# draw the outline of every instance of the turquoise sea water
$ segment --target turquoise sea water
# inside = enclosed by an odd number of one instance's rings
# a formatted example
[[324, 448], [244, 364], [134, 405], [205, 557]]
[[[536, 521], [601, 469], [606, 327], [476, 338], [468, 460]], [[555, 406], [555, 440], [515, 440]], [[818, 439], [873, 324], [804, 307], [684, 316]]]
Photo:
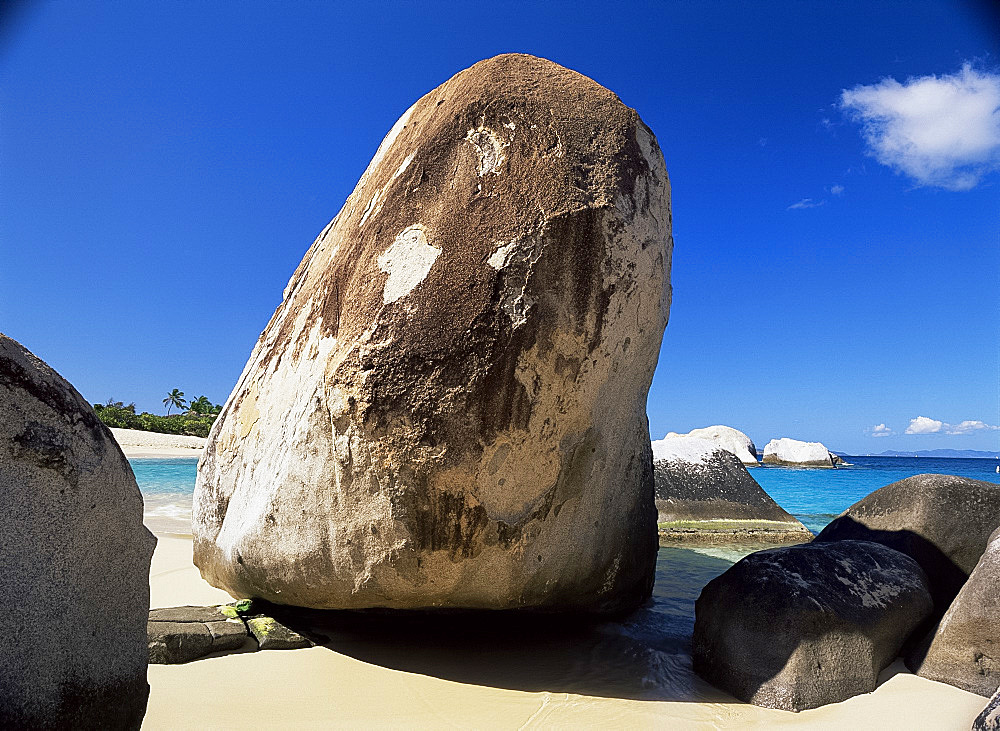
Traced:
[[[542, 672], [546, 689], [550, 686], [587, 692], [590, 687], [609, 688], [643, 699], [692, 698], [705, 686], [691, 671], [690, 643], [694, 622], [694, 604], [703, 587], [744, 555], [763, 546], [716, 545], [690, 548], [661, 547], [657, 559], [656, 578], [652, 601], [622, 622], [610, 622], [596, 627], [585, 636], [572, 638], [574, 662], [568, 662], [565, 653], [546, 659], [536, 646], [525, 651], [536, 666], [551, 664], [551, 677]], [[873, 490], [909, 476], [928, 472], [957, 475], [999, 483], [998, 460], [850, 457], [851, 466], [834, 469], [799, 469], [765, 466], [750, 469], [754, 478], [783, 507], [817, 532], [838, 514]], [[197, 463], [195, 459], [130, 459], [145, 501], [146, 523], [157, 532], [190, 533], [191, 506]]]
[[[767, 466], [751, 468], [751, 475], [776, 502], [816, 533], [837, 515], [854, 503], [878, 488], [909, 476], [924, 473], [949, 474], [1000, 483], [1000, 474], [995, 472], [1000, 460], [976, 459], [856, 457], [849, 457], [850, 466], [833, 469], [801, 469]], [[193, 493], [197, 459], [132, 459], [131, 463], [146, 503], [147, 521], [153, 523], [157, 530], [185, 533], [189, 532], [191, 497]]]

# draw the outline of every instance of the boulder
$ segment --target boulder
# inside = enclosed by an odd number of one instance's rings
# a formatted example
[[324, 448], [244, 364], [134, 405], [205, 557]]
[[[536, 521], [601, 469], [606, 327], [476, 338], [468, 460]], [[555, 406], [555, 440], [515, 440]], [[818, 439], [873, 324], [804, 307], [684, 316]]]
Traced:
[[975, 720], [972, 727], [972, 731], [1000, 731], [1000, 689], [993, 696], [990, 701], [981, 713]]
[[220, 607], [208, 606], [182, 606], [150, 610], [147, 624], [149, 662], [153, 664], [177, 664], [197, 659], [214, 652], [239, 649], [243, 646], [248, 637], [247, 627], [234, 611], [226, 613]]
[[735, 539], [756, 539], [778, 542], [803, 542], [812, 539], [812, 532], [774, 502], [753, 478], [737, 456], [711, 441], [693, 437], [669, 436], [652, 444], [654, 460], [655, 503], [658, 513], [658, 525], [661, 538], [688, 540]]
[[[716, 425], [703, 428], [694, 429], [686, 434], [680, 434], [673, 432], [668, 433], [666, 438], [685, 436], [707, 440], [722, 448], [735, 454], [745, 466], [759, 466], [755, 445], [747, 435], [734, 428], [722, 425]], [[654, 454], [657, 442], [654, 442]]]
[[149, 569], [156, 538], [142, 525], [143, 502], [131, 469], [116, 442], [89, 405], [69, 383], [14, 340], [0, 334], [0, 488], [5, 500], [0, 516], [0, 614], [5, 617], [3, 661], [0, 665], [0, 727], [7, 728], [138, 728], [144, 716], [149, 689], [146, 680], [146, 622], [149, 599]]
[[951, 684], [970, 692], [990, 696], [997, 692], [1000, 681], [1000, 529], [992, 535], [986, 550], [933, 633], [929, 634], [929, 647], [920, 647], [907, 657], [907, 664], [923, 677]]
[[773, 439], [765, 446], [762, 459], [762, 463], [801, 467], [823, 467], [832, 468], [836, 466], [832, 453], [822, 444], [818, 442], [807, 442], [786, 438]]
[[880, 488], [853, 505], [821, 531], [815, 541], [866, 540], [878, 542], [902, 552], [917, 560], [928, 576], [935, 601], [935, 620], [944, 614], [984, 552], [989, 537], [1000, 523], [1000, 484], [946, 475], [924, 474], [911, 477]]
[[524, 608], [609, 613], [632, 609], [650, 596], [657, 548], [651, 453], [645, 404], [669, 309], [670, 221], [669, 182], [657, 141], [632, 109], [594, 81], [541, 58], [506, 54], [478, 63], [421, 98], [397, 121], [344, 206], [307, 252], [209, 436], [198, 470], [193, 509], [194, 559], [207, 581], [234, 594], [311, 608]]
[[693, 645], [694, 670], [709, 682], [741, 700], [771, 708], [798, 711], [836, 702], [875, 689], [879, 672], [893, 661], [905, 639], [933, 610], [925, 575], [914, 559], [875, 543], [858, 541], [790, 546], [751, 553], [705, 587], [697, 601]]

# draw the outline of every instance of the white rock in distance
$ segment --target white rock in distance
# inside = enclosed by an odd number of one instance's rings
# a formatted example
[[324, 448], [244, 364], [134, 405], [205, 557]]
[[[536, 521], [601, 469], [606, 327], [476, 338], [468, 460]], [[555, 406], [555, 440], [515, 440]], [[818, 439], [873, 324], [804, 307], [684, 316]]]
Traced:
[[635, 112], [594, 81], [543, 59], [507, 54], [478, 63], [424, 96], [394, 125], [341, 211], [308, 250], [213, 429], [199, 467], [194, 504], [195, 561], [208, 581], [236, 595], [317, 608], [526, 608], [607, 613], [634, 608], [651, 592], [657, 545], [651, 454], [645, 404], [669, 309], [670, 226], [669, 183], [659, 146]]
[[744, 433], [732, 427], [721, 425], [717, 425], [694, 429], [686, 434], [680, 434], [673, 432], [669, 432], [666, 438], [685, 436], [694, 438], [705, 439], [722, 448], [736, 455], [745, 466], [759, 466], [756, 454], [756, 448], [751, 439]]
[[774, 464], [794, 466], [823, 467], [835, 468], [835, 461], [833, 455], [821, 442], [805, 442], [788, 438], [780, 439], [773, 439], [765, 446], [762, 461], [767, 464]]

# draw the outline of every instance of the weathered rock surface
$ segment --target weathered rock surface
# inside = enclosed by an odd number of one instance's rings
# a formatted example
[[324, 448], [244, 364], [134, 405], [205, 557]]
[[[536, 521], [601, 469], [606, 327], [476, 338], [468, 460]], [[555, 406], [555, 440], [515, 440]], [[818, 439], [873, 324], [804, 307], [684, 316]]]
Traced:
[[138, 728], [144, 716], [148, 694], [146, 679], [146, 621], [149, 599], [149, 570], [155, 539], [142, 524], [143, 502], [130, 466], [111, 435], [77, 391], [57, 373], [16, 342], [0, 334], [0, 490], [5, 500], [0, 516], [0, 613], [5, 619], [0, 667], [0, 728]]
[[272, 617], [261, 615], [247, 619], [247, 627], [252, 636], [256, 639], [261, 650], [279, 650], [305, 648], [314, 645], [310, 640]]
[[762, 463], [803, 467], [835, 467], [834, 455], [820, 442], [805, 442], [788, 438], [780, 439], [773, 439], [765, 446], [762, 459]]
[[986, 696], [994, 695], [1000, 685], [1000, 530], [994, 532], [983, 555], [945, 614], [935, 632], [930, 635], [929, 647], [918, 647], [907, 659], [907, 664], [917, 669], [918, 674], [929, 679], [945, 682], [971, 692]]
[[[666, 438], [684, 436], [708, 440], [718, 446], [735, 454], [745, 466], [759, 466], [754, 443], [746, 434], [734, 428], [722, 425], [716, 425], [703, 428], [694, 429], [686, 434], [680, 434], [673, 432], [668, 433]], [[654, 454], [656, 448], [654, 443]]]
[[669, 309], [670, 224], [669, 181], [653, 133], [613, 93], [573, 71], [528, 55], [504, 55], [476, 64], [418, 100], [395, 124], [343, 208], [307, 252], [216, 423], [200, 463], [194, 503], [195, 560], [206, 580], [237, 595], [314, 608], [420, 607], [523, 608], [612, 612], [634, 607], [650, 594], [657, 547], [651, 454], [645, 403]]
[[933, 610], [925, 575], [914, 559], [875, 543], [855, 541], [782, 547], [750, 554], [707, 585], [697, 601], [693, 646], [694, 669], [700, 676], [739, 699], [766, 707], [797, 711], [839, 701], [874, 690], [879, 672], [892, 661], [906, 638]]
[[149, 662], [153, 664], [172, 664], [188, 662], [218, 651], [239, 649], [243, 646], [248, 636], [247, 628], [242, 619], [224, 614], [219, 607], [207, 606], [182, 606], [150, 610], [147, 624]]
[[669, 436], [653, 443], [655, 496], [660, 537], [687, 540], [732, 539], [736, 537], [784, 542], [804, 542], [813, 538], [810, 531], [773, 501], [754, 479], [736, 455], [711, 441], [694, 437]]
[[997, 691], [979, 716], [975, 720], [972, 727], [972, 731], [1000, 731], [1000, 691]]
[[917, 560], [928, 576], [935, 601], [936, 619], [945, 612], [982, 556], [990, 536], [1000, 523], [1000, 485], [966, 478], [944, 475], [925, 474], [908, 478], [880, 488], [853, 505], [821, 531], [815, 541], [865, 540], [878, 542], [902, 552]]

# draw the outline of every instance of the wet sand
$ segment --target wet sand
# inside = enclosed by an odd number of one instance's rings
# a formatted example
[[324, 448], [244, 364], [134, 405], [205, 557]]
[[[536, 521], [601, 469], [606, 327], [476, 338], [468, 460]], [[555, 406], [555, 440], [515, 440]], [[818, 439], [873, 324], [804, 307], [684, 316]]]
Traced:
[[[685, 657], [657, 652], [604, 624], [600, 630], [549, 623], [538, 628], [485, 614], [465, 619], [447, 617], [436, 620], [394, 617], [359, 618], [344, 613], [328, 631], [327, 645], [297, 650], [238, 653], [198, 660], [181, 666], [149, 666], [151, 693], [145, 729], [281, 728], [519, 728], [824, 729], [876, 729], [895, 728], [966, 731], [988, 699], [912, 675], [898, 663], [883, 672], [883, 682], [874, 693], [798, 714], [753, 707], [731, 698], [693, 676]], [[224, 603], [230, 596], [204, 582], [191, 562], [191, 537], [160, 535], [151, 570], [151, 607]]]

